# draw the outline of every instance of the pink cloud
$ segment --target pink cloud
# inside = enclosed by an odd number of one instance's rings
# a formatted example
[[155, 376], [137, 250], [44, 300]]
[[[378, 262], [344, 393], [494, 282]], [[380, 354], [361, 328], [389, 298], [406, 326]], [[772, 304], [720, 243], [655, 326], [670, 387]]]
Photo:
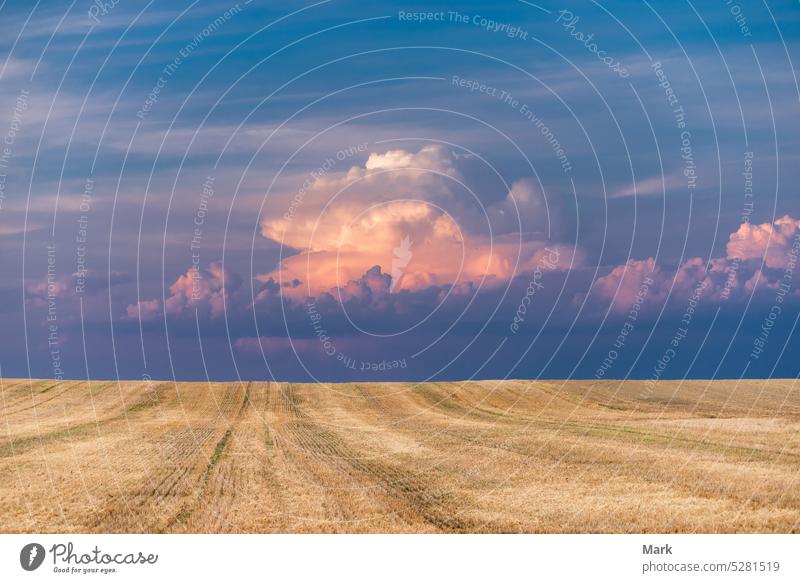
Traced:
[[137, 303], [128, 305], [126, 309], [126, 319], [135, 320], [144, 320], [142, 321], [152, 320], [161, 314], [161, 301], [157, 299], [152, 299], [150, 300], [142, 300]]
[[639, 299], [643, 305], [661, 305], [669, 294], [688, 298], [698, 286], [702, 285], [705, 300], [722, 301], [737, 296], [741, 297], [748, 296], [763, 289], [777, 290], [784, 279], [784, 274], [772, 272], [741, 263], [745, 260], [760, 260], [765, 257], [766, 267], [774, 269], [784, 269], [797, 261], [800, 248], [800, 222], [786, 215], [773, 223], [754, 224], [744, 223], [729, 237], [726, 257], [714, 258], [707, 263], [698, 257], [688, 259], [674, 271], [662, 268], [653, 258], [642, 260], [630, 259], [623, 265], [616, 266], [606, 275], [597, 279], [592, 287], [595, 297], [612, 303], [612, 309], [616, 311], [627, 311]]
[[[171, 316], [182, 316], [193, 313], [197, 310], [202, 314], [214, 318], [222, 316], [226, 306], [226, 291], [230, 295], [241, 290], [241, 278], [222, 266], [220, 262], [215, 262], [205, 269], [194, 267], [188, 269], [186, 273], [179, 276], [169, 289], [169, 294], [164, 305], [164, 311]], [[161, 310], [161, 300], [152, 299], [129, 305], [126, 310], [127, 317], [137, 319], [140, 313], [143, 320], [154, 318]]]
[[[796, 262], [800, 238], [797, 233], [800, 228], [800, 221], [786, 215], [772, 223], [753, 224], [749, 223], [742, 224], [737, 231], [731, 234], [727, 246], [727, 258], [732, 259], [744, 260], [765, 258], [766, 266], [772, 268], [785, 268], [791, 260]], [[790, 258], [794, 255], [794, 260]]]
[[[503, 199], [482, 208], [465, 190], [464, 179], [458, 169], [459, 157], [438, 145], [429, 145], [416, 152], [397, 150], [371, 154], [363, 167], [354, 166], [347, 171], [320, 176], [298, 199], [295, 193], [282, 196], [261, 219], [262, 235], [300, 252], [283, 260], [274, 271], [259, 276], [260, 281], [301, 281], [302, 286], [282, 291], [289, 296], [314, 295], [345, 286], [376, 265], [392, 276], [391, 291], [423, 289], [432, 286], [457, 286], [470, 282], [504, 283], [531, 268], [533, 259], [545, 245], [544, 237], [532, 228], [545, 222], [546, 215], [542, 197], [531, 179], [522, 179], [513, 183]], [[565, 258], [581, 258], [574, 251], [563, 246]], [[283, 200], [292, 211], [279, 213]]]

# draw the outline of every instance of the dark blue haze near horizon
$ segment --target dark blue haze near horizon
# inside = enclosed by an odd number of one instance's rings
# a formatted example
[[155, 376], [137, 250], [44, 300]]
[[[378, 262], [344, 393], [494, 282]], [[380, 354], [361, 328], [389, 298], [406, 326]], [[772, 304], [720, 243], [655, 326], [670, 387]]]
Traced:
[[0, 1], [0, 269], [0, 376], [83, 379], [398, 381], [504, 378], [798, 378], [799, 368], [800, 270], [800, 93], [795, 65], [800, 62], [800, 2], [784, 1], [425, 2], [114, 1], [26, 2]]

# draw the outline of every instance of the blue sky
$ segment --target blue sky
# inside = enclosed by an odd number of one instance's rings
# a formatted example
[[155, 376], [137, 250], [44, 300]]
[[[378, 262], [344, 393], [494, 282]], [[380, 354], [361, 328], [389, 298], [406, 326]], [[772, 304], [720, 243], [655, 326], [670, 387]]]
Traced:
[[481, 2], [449, 3], [79, 2], [5, 2], [1, 4], [0, 75], [2, 156], [0, 204], [1, 375], [76, 378], [407, 380], [522, 377], [645, 378], [797, 376], [798, 275], [793, 270], [800, 244], [798, 43], [800, 6], [797, 2]]

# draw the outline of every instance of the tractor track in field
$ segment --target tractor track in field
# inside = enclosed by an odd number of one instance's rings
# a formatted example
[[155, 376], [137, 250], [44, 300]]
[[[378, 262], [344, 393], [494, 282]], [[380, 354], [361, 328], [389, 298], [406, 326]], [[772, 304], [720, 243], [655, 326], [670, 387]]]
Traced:
[[[6, 409], [3, 413], [7, 416], [13, 415], [37, 408], [41, 408], [45, 403], [49, 403], [62, 396], [74, 388], [86, 383], [83, 381], [61, 381], [55, 383], [36, 393], [38, 395], [43, 394], [60, 385], [64, 385], [64, 388], [60, 391], [55, 392], [46, 398], [37, 401], [32, 404], [13, 410]], [[99, 390], [114, 384], [114, 382], [104, 383], [98, 385], [95, 390]]]
[[423, 479], [399, 467], [377, 461], [373, 458], [366, 459], [355, 451], [337, 434], [313, 421], [298, 405], [298, 401], [290, 385], [283, 393], [287, 410], [293, 414], [293, 419], [287, 422], [285, 428], [289, 438], [296, 448], [323, 464], [374, 483], [388, 496], [402, 499], [409, 511], [440, 531], [451, 532], [467, 532], [476, 525], [461, 515], [454, 495], [446, 489], [434, 487]]
[[247, 382], [241, 402], [237, 412], [231, 423], [217, 443], [200, 478], [199, 486], [196, 487], [193, 499], [183, 506], [176, 515], [169, 520], [166, 526], [166, 530], [173, 530], [188, 521], [201, 504], [206, 494], [211, 476], [224, 453], [226, 447], [234, 432], [237, 425], [250, 405], [250, 393], [252, 382]]
[[[120, 514], [118, 507], [120, 501], [113, 497], [107, 501], [107, 508], [98, 513], [92, 525], [93, 530], [102, 531], [109, 529], [125, 531], [132, 529], [126, 524], [133, 523], [138, 531], [142, 529], [139, 516], [149, 516], [149, 529], [155, 532], [164, 532], [172, 521], [171, 517], [165, 521], [163, 517], [177, 515], [184, 506], [182, 499], [186, 497], [200, 472], [198, 468], [198, 457], [219, 432], [219, 427], [213, 420], [234, 409], [238, 400], [234, 396], [242, 392], [237, 389], [233, 390], [226, 384], [220, 399], [213, 398], [202, 401], [204, 406], [196, 409], [199, 418], [205, 421], [204, 425], [197, 424], [166, 430], [153, 443], [154, 449], [148, 454], [146, 450], [139, 453], [147, 456], [141, 463], [146, 472], [144, 479], [128, 478], [119, 487], [129, 493], [123, 502], [125, 511]], [[178, 384], [164, 383], [157, 386], [159, 402], [169, 386], [175, 387], [178, 407], [185, 408]], [[127, 418], [130, 412], [123, 408], [122, 416]], [[154, 507], [158, 508], [156, 512], [148, 511]], [[157, 406], [153, 411], [161, 411]], [[156, 469], [148, 471], [148, 466]]]

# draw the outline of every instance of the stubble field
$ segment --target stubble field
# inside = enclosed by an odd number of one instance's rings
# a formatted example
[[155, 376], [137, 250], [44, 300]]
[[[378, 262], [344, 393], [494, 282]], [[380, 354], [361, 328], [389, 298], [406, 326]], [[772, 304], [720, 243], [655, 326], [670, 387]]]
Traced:
[[800, 392], [792, 380], [748, 381], [662, 381], [651, 390], [638, 381], [489, 381], [458, 383], [367, 383], [324, 385], [259, 382], [216, 383], [41, 381], [3, 379], [0, 388], [0, 532], [744, 532], [800, 532]]

